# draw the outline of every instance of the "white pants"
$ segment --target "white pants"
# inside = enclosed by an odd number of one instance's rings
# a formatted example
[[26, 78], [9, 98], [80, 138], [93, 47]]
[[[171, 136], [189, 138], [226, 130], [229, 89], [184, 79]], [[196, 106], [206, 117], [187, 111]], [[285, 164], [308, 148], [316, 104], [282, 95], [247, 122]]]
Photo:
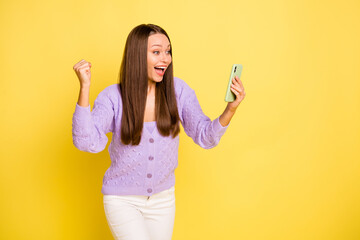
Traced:
[[113, 195], [103, 195], [104, 208], [107, 221], [114, 238], [118, 240], [171, 240], [173, 230], [175, 215], [175, 188], [174, 186], [169, 189], [150, 196], [130, 195], [123, 196]]

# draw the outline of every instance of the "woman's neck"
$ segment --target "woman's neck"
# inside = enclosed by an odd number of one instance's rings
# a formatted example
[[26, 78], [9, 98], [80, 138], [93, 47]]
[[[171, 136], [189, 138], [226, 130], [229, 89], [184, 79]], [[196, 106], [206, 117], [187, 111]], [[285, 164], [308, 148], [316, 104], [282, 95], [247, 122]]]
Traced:
[[155, 95], [156, 83], [153, 81], [149, 80], [148, 82], [148, 86], [147, 97], [155, 97]]

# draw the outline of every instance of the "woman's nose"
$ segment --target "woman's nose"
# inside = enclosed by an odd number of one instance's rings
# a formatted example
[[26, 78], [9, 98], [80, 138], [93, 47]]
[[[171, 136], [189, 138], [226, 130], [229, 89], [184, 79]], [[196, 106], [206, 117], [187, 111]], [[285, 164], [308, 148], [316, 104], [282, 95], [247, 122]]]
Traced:
[[171, 56], [165, 53], [162, 53], [161, 56], [161, 60], [165, 62], [166, 62], [170, 61], [171, 57]]

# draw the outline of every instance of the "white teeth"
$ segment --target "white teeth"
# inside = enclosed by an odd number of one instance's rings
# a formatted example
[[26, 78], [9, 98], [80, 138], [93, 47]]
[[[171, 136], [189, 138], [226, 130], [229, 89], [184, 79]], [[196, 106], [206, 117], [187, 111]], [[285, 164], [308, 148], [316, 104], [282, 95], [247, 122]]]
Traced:
[[154, 67], [157, 68], [165, 69], [167, 67]]

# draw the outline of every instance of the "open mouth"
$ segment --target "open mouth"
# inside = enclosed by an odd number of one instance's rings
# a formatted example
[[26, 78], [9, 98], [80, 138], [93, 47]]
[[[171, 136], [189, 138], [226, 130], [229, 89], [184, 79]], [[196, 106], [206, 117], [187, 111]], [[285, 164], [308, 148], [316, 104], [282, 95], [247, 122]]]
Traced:
[[162, 75], [160, 76], [164, 75], [164, 73], [166, 69], [166, 67], [154, 67], [157, 74]]
[[166, 68], [167, 67], [153, 67], [158, 70], [162, 70], [164, 72]]

